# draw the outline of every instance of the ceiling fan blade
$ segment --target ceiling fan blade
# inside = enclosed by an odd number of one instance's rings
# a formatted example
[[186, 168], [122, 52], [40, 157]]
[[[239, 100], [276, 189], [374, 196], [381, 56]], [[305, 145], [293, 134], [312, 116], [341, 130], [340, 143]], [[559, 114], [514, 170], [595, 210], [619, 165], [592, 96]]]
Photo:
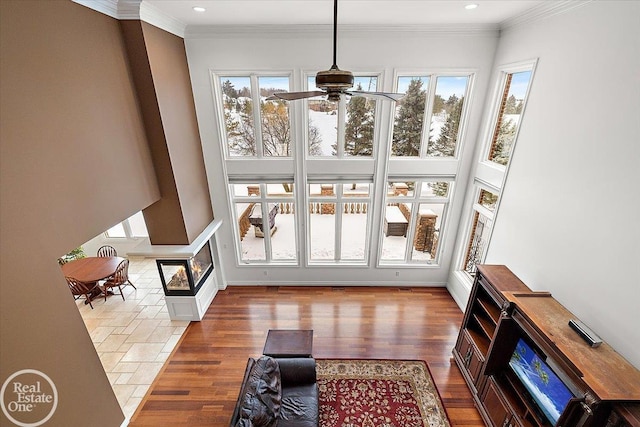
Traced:
[[361, 96], [373, 99], [386, 100], [398, 101], [402, 99], [406, 94], [397, 93], [375, 92], [363, 91], [353, 90], [344, 93], [353, 96]]
[[323, 91], [306, 91], [304, 92], [279, 92], [275, 93], [267, 98], [267, 100], [277, 100], [277, 99], [290, 101], [300, 99], [309, 98], [317, 96], [323, 96], [327, 93]]

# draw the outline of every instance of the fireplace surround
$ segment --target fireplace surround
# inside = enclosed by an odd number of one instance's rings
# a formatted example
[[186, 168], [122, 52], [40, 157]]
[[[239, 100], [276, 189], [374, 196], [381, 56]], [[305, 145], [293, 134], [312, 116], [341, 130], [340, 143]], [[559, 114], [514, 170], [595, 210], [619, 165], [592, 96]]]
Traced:
[[182, 320], [197, 321], [202, 320], [218, 289], [226, 289], [226, 282], [220, 266], [220, 254], [215, 234], [222, 224], [222, 220], [214, 220], [190, 245], [152, 245], [148, 239], [140, 244], [132, 251], [127, 254], [134, 256], [141, 256], [155, 259], [165, 295], [165, 300], [169, 316], [173, 320]]
[[210, 243], [208, 240], [198, 251], [195, 255], [187, 259], [156, 259], [156, 261], [164, 291], [166, 296], [195, 296], [198, 292], [214, 268], [211, 251]]

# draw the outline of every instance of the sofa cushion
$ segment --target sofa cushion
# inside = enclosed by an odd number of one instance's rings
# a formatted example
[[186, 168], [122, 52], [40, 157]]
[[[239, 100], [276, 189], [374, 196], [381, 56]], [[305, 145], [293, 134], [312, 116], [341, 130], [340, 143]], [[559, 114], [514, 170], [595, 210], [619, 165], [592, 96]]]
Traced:
[[318, 400], [318, 388], [316, 383], [283, 388], [282, 397], [278, 427], [318, 427], [318, 422], [319, 405]]
[[280, 413], [281, 399], [281, 383], [279, 366], [275, 360], [270, 357], [264, 356], [256, 360], [251, 368], [249, 375], [242, 391], [242, 399], [240, 407], [239, 419], [236, 424], [237, 427], [273, 427], [277, 424], [277, 419]]

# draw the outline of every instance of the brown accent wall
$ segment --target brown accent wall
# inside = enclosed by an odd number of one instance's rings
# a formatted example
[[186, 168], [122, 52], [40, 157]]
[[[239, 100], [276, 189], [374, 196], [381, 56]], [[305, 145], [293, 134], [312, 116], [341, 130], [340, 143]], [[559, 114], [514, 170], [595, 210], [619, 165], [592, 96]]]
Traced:
[[157, 178], [162, 196], [160, 200], [143, 211], [151, 242], [155, 244], [190, 244], [213, 219], [213, 215], [196, 117], [192, 90], [183, 39], [141, 21], [131, 20], [120, 23], [126, 44], [133, 76], [140, 100], [147, 136], [156, 168]]
[[[56, 258], [159, 199], [160, 195], [133, 84], [130, 77], [123, 40], [118, 21], [69, 1], [25, 1], [1, 0], [0, 5], [0, 300], [0, 383], [13, 373], [23, 369], [37, 369], [47, 374], [56, 385], [59, 395], [58, 407], [47, 425], [74, 426], [119, 426], [124, 418], [87, 331], [56, 262]], [[0, 413], [0, 425], [9, 424], [4, 415]]]

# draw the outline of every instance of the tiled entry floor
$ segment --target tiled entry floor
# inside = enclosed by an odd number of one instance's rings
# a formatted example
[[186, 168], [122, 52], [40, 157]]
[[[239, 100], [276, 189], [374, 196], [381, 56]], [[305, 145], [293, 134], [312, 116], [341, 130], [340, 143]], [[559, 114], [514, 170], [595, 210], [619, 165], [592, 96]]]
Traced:
[[106, 301], [102, 298], [98, 298], [93, 301], [94, 310], [84, 303], [84, 297], [78, 300], [77, 305], [92, 339], [109, 380], [126, 417], [130, 419], [156, 376], [181, 337], [189, 322], [170, 320], [165, 303], [163, 290], [155, 260], [151, 259], [130, 257], [129, 277], [137, 289], [127, 286], [123, 288], [125, 301], [118, 295], [108, 297]]

